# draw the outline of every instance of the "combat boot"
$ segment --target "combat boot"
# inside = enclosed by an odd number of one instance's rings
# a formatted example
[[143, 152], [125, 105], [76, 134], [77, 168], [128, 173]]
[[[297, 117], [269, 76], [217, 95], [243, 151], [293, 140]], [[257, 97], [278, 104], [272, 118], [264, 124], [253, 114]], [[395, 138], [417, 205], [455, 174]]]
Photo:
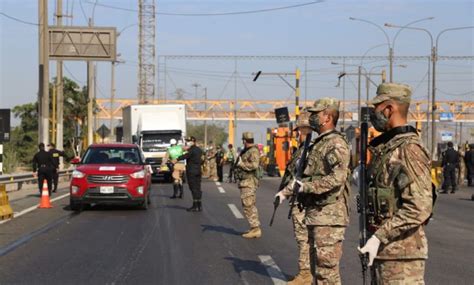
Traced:
[[174, 199], [177, 198], [178, 189], [178, 185], [174, 183], [173, 184], [173, 196], [170, 197], [170, 199]]
[[313, 278], [310, 270], [305, 269], [307, 270], [302, 270], [295, 276], [293, 280], [290, 281], [286, 284], [291, 285], [301, 285], [312, 284]]
[[242, 235], [243, 238], [251, 239], [254, 238], [259, 238], [263, 235], [262, 234], [260, 227], [256, 227], [252, 228], [247, 232], [243, 234]]
[[197, 207], [198, 203], [197, 200], [194, 200], [193, 203], [192, 207], [191, 207], [187, 209], [186, 210], [186, 211], [191, 212], [198, 212], [198, 205]]
[[183, 199], [183, 185], [181, 184], [179, 184], [179, 194], [178, 198]]
[[197, 203], [197, 212], [201, 212], [202, 210], [202, 204], [201, 200], [198, 200]]

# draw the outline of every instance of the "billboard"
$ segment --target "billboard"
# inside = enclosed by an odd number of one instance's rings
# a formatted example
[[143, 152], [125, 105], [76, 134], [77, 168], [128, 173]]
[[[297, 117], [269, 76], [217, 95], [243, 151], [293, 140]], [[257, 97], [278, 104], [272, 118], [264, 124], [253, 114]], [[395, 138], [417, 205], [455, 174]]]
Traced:
[[49, 57], [53, 60], [77, 60], [84, 61], [88, 60], [95, 61], [116, 61], [116, 47], [117, 33], [115, 27], [85, 27], [63, 26], [59, 27], [55, 26], [49, 26]]

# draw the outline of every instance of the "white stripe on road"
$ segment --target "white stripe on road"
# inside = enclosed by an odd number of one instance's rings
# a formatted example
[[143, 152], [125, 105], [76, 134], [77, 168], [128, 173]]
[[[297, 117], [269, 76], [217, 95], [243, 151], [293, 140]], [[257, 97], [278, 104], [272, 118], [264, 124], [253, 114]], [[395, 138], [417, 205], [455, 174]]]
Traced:
[[[15, 212], [13, 215], [13, 218], [17, 218], [21, 216], [37, 209], [38, 209], [38, 205], [36, 205], [31, 207], [30, 207], [19, 212]], [[57, 197], [50, 200], [52, 202], [54, 202], [67, 197], [71, 194], [67, 193]], [[13, 219], [9, 219], [9, 220], [0, 221], [0, 224], [3, 224]]]
[[218, 187], [219, 192], [221, 193], [225, 193], [225, 191], [223, 187]]
[[228, 206], [234, 215], [237, 219], [241, 219], [245, 218], [243, 216], [234, 204], [228, 204]]
[[221, 183], [220, 182], [216, 182], [214, 183], [218, 186], [221, 186]]
[[280, 269], [276, 264], [274, 260], [268, 255], [259, 255], [258, 257], [264, 266], [268, 274], [271, 278], [274, 284], [279, 285], [287, 284], [286, 278], [285, 277], [282, 273]]

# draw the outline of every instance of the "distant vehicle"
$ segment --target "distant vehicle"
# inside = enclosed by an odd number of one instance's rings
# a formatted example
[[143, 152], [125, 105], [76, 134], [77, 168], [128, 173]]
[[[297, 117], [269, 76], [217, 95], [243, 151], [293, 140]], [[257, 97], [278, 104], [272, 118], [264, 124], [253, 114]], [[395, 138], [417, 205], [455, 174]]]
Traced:
[[145, 162], [143, 154], [138, 146], [134, 144], [92, 144], [87, 150], [81, 160], [78, 158], [71, 161], [78, 166], [73, 172], [70, 184], [70, 208], [73, 210], [80, 210], [85, 205], [103, 203], [116, 203], [136, 205], [143, 209], [147, 209], [150, 203], [151, 169]]
[[153, 178], [164, 178], [171, 181], [171, 174], [169, 170], [161, 168], [161, 163], [170, 144], [170, 140], [174, 138], [178, 141], [178, 144], [183, 144], [186, 133], [186, 110], [185, 105], [179, 104], [162, 104], [158, 105], [132, 105], [128, 106], [123, 109], [123, 143], [135, 143], [141, 147], [145, 157], [146, 163], [150, 164], [153, 170]]

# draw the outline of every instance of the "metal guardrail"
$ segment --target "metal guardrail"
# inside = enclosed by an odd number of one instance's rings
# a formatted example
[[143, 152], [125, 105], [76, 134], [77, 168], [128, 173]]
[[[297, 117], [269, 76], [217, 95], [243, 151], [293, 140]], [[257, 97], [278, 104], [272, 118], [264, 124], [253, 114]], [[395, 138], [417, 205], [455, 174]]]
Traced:
[[[13, 184], [17, 183], [18, 185], [17, 190], [21, 190], [22, 186], [23, 183], [32, 182], [37, 182], [37, 177], [33, 176], [33, 174], [31, 173], [25, 173], [23, 174], [1, 175], [0, 178], [0, 184]], [[68, 169], [66, 170], [62, 170], [58, 171], [59, 178], [60, 177], [69, 176], [69, 178], [72, 174], [73, 169]]]

